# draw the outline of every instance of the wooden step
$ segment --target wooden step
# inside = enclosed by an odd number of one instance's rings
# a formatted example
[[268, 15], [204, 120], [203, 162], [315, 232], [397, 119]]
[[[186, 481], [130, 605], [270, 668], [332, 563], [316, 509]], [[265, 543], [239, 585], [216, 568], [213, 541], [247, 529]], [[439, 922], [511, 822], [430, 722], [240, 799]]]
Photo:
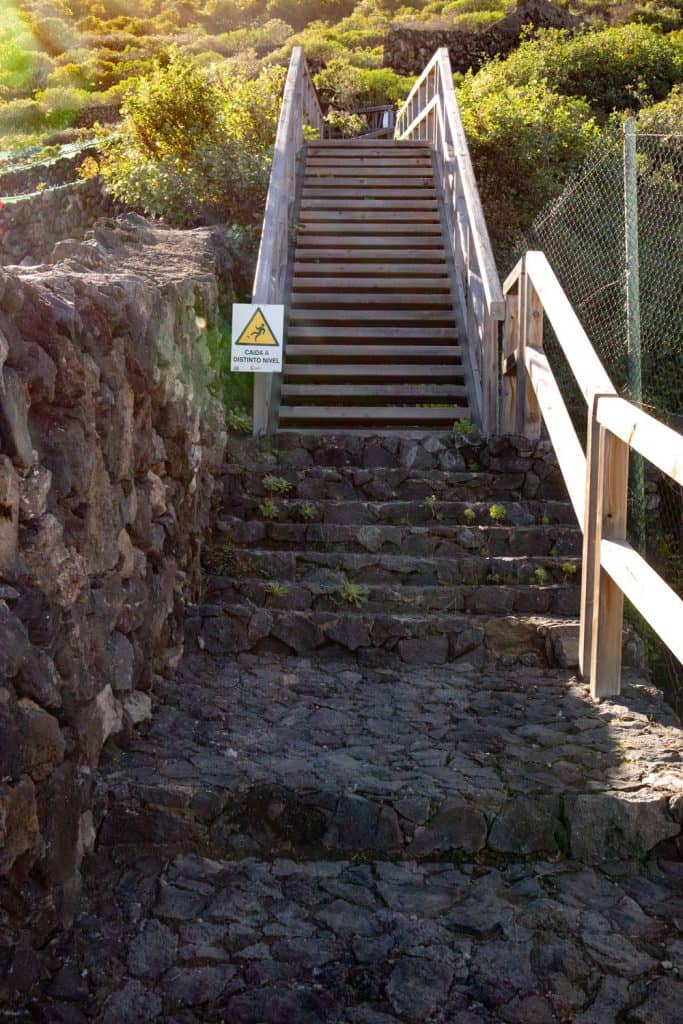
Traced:
[[460, 359], [460, 349], [458, 345], [446, 344], [440, 346], [422, 345], [348, 345], [340, 344], [302, 345], [289, 343], [286, 348], [286, 360], [304, 359], [325, 358], [342, 360], [355, 359], [385, 359], [391, 361], [396, 359], [407, 360], [443, 360], [447, 362]]
[[332, 201], [327, 198], [307, 199], [302, 199], [301, 212], [317, 210], [335, 212], [340, 212], [340, 216], [344, 215], [342, 210], [370, 212], [374, 210], [381, 211], [395, 211], [399, 213], [404, 213], [408, 211], [438, 210], [438, 203], [436, 198], [430, 198], [418, 193], [418, 198], [411, 198], [399, 197], [367, 198], [363, 195], [343, 198]]
[[332, 322], [341, 321], [349, 323], [366, 322], [373, 324], [379, 321], [406, 325], [413, 324], [420, 325], [428, 321], [450, 323], [453, 319], [452, 311], [448, 308], [444, 310], [412, 310], [408, 309], [392, 310], [373, 309], [325, 310], [299, 309], [291, 310], [291, 322], [312, 321], [324, 320]]
[[[401, 248], [399, 252], [392, 254], [392, 259], [388, 260], [388, 251], [379, 247], [339, 246], [330, 245], [329, 247], [303, 247], [297, 250], [295, 257], [295, 266], [304, 261], [334, 261], [347, 260], [352, 263], [363, 261], [370, 263], [378, 262], [387, 267], [395, 268], [397, 260], [406, 261], [417, 261], [433, 264], [435, 260], [445, 261], [445, 253], [443, 248], [439, 249], [431, 247], [423, 248]], [[373, 274], [377, 270], [373, 266]]]
[[432, 176], [427, 176], [422, 172], [418, 172], [413, 176], [409, 172], [393, 175], [369, 175], [365, 174], [360, 176], [355, 172], [347, 177], [342, 174], [316, 177], [306, 177], [304, 188], [304, 193], [310, 190], [332, 189], [336, 190], [351, 189], [356, 190], [360, 188], [380, 191], [384, 189], [399, 190], [405, 187], [411, 190], [426, 188], [434, 189], [434, 180]]
[[329, 294], [305, 292], [292, 292], [290, 304], [292, 309], [307, 308], [323, 309], [328, 307], [353, 306], [359, 307], [380, 306], [387, 306], [393, 309], [404, 306], [441, 307], [452, 309], [451, 296], [447, 294], [435, 295], [430, 294], [382, 293], [341, 292], [336, 290]]
[[385, 424], [448, 423], [460, 418], [469, 418], [469, 407], [451, 405], [434, 407], [378, 406], [355, 407], [343, 406], [294, 406], [282, 405], [280, 409], [280, 422], [334, 420], [344, 422], [356, 422]]
[[395, 259], [389, 262], [382, 262], [369, 266], [365, 263], [346, 261], [333, 261], [332, 257], [321, 258], [308, 261], [296, 260], [293, 265], [294, 274], [310, 276], [321, 276], [325, 278], [329, 275], [367, 275], [371, 274], [374, 279], [382, 276], [395, 277], [403, 273], [429, 280], [434, 277], [447, 275], [446, 263], [438, 262], [417, 262], [413, 259], [403, 260], [404, 252], [401, 252], [401, 260]]
[[380, 223], [398, 222], [403, 224], [427, 222], [441, 223], [439, 211], [435, 203], [432, 208], [421, 210], [381, 209], [360, 209], [346, 210], [326, 209], [304, 210], [300, 211], [299, 220], [300, 225], [312, 226], [322, 222], [331, 226], [338, 222], [346, 224], [361, 222], [370, 225]]
[[418, 327], [377, 326], [363, 323], [352, 326], [341, 327], [329, 326], [289, 326], [288, 339], [300, 341], [323, 339], [328, 338], [357, 343], [363, 343], [369, 340], [380, 340], [389, 339], [397, 342], [404, 341], [419, 343], [423, 340], [436, 344], [437, 342], [454, 343], [458, 340], [458, 334], [454, 325], [443, 327]]
[[313, 378], [317, 383], [326, 378], [339, 378], [343, 380], [350, 378], [385, 380], [396, 378], [403, 381], [420, 379], [430, 383], [435, 378], [443, 381], [463, 379], [462, 368], [456, 364], [430, 363], [419, 362], [414, 364], [397, 363], [382, 365], [357, 363], [307, 364], [297, 364], [285, 363], [283, 373], [285, 378]]
[[329, 399], [344, 399], [351, 403], [359, 399], [389, 397], [395, 400], [419, 402], [429, 398], [435, 398], [448, 401], [467, 399], [467, 388], [463, 385], [454, 383], [440, 384], [405, 384], [397, 382], [389, 384], [336, 384], [322, 383], [306, 384], [284, 384], [281, 389], [282, 399], [308, 398], [311, 402]]
[[366, 139], [356, 137], [348, 140], [332, 139], [314, 139], [307, 143], [307, 152], [313, 152], [318, 149], [329, 150], [339, 148], [347, 151], [355, 149], [377, 148], [383, 150], [394, 148], [398, 150], [420, 149], [431, 150], [430, 145], [427, 141], [390, 139], [386, 140]]
[[442, 228], [440, 222], [435, 221], [429, 222], [422, 220], [418, 222], [385, 222], [373, 217], [374, 219], [360, 222], [332, 221], [325, 221], [309, 223], [305, 222], [300, 223], [297, 238], [297, 244], [310, 244], [310, 239], [322, 237], [324, 242], [329, 236], [338, 239], [341, 235], [345, 241], [347, 236], [356, 234], [360, 231], [364, 232], [363, 237], [367, 239], [378, 239], [391, 242], [398, 237], [410, 238], [412, 243], [417, 238], [442, 240]]
[[311, 234], [301, 233], [297, 239], [296, 252], [297, 257], [306, 250], [332, 247], [336, 245], [342, 245], [360, 249], [367, 248], [380, 248], [384, 250], [390, 250], [396, 247], [407, 248], [418, 248], [424, 250], [432, 249], [443, 252], [443, 239], [440, 230], [438, 234], [430, 235], [422, 233], [413, 235], [405, 234], [400, 235], [378, 234], [357, 234], [343, 235], [341, 232], [337, 234]]
[[[438, 198], [434, 187], [419, 188], [419, 187], [402, 188], [394, 186], [383, 187], [363, 187], [362, 193], [364, 200], [371, 199], [378, 199], [404, 201], [418, 199], [434, 201]], [[357, 200], [359, 186], [354, 182], [347, 182], [345, 186], [337, 186], [314, 184], [304, 185], [302, 192], [302, 200], [317, 199], [325, 199], [333, 203], [336, 209], [338, 200], [353, 199]]]
[[397, 181], [409, 182], [413, 179], [422, 181], [426, 184], [433, 185], [433, 178], [430, 173], [430, 169], [426, 165], [418, 166], [409, 165], [402, 161], [398, 167], [384, 162], [373, 165], [369, 164], [343, 163], [331, 164], [327, 163], [319, 165], [307, 165], [305, 173], [306, 184], [318, 184], [320, 180], [335, 179], [353, 179], [354, 184], [357, 182], [371, 184], [377, 180], [389, 179], [393, 185]]
[[390, 291], [405, 292], [409, 290], [429, 293], [450, 292], [450, 281], [445, 269], [441, 277], [415, 278], [409, 272], [400, 277], [374, 278], [357, 276], [315, 277], [303, 275], [294, 275], [293, 282], [294, 291], [325, 291], [333, 288], [337, 295], [346, 292], [366, 292], [370, 294], [376, 291]]

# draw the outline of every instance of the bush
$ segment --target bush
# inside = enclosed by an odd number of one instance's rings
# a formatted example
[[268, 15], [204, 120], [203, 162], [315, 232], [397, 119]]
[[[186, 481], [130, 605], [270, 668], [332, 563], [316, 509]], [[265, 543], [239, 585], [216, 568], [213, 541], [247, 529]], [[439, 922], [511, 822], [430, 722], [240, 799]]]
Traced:
[[19, 132], [35, 130], [41, 126], [44, 118], [43, 109], [39, 103], [31, 99], [16, 99], [0, 104], [0, 132], [11, 134]]
[[314, 81], [324, 107], [330, 104], [350, 111], [359, 107], [402, 102], [410, 90], [415, 79], [413, 77], [400, 75], [388, 68], [360, 68], [350, 64], [346, 58], [331, 60], [327, 67], [315, 76]]
[[270, 69], [253, 81], [218, 75], [173, 51], [126, 99], [124, 107], [121, 134], [107, 145], [101, 171], [109, 190], [119, 199], [178, 226], [225, 221], [252, 228], [260, 218], [269, 172], [269, 157], [276, 130], [282, 69]]
[[547, 30], [526, 41], [505, 59], [494, 59], [475, 76], [479, 93], [499, 92], [507, 86], [523, 86], [544, 81], [550, 91], [568, 96], [584, 97], [604, 119], [612, 110], [621, 110], [638, 106], [645, 98], [653, 101], [664, 99], [674, 85], [683, 79], [683, 36], [679, 33], [666, 35], [653, 28], [642, 25], [632, 24], [595, 32], [582, 32], [573, 36], [562, 30]]
[[560, 96], [549, 91], [544, 84], [532, 83], [522, 86], [509, 86], [502, 92], [483, 94], [473, 86], [476, 80], [470, 77], [458, 91], [458, 96], [476, 175], [493, 241], [500, 248], [512, 243], [515, 235], [528, 227], [544, 204], [560, 190], [568, 174], [578, 166], [601, 133], [584, 100]]

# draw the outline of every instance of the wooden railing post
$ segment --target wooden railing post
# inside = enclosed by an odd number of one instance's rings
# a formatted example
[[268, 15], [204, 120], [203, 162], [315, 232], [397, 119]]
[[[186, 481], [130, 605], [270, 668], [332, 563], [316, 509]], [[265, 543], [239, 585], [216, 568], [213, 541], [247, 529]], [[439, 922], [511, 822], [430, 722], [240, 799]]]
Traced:
[[601, 565], [601, 540], [625, 541], [627, 532], [627, 506], [629, 445], [598, 423], [597, 413], [600, 400], [610, 396], [597, 396], [593, 399], [589, 429], [590, 448], [587, 463], [587, 485], [584, 540], [585, 595], [582, 591], [582, 615], [583, 629], [580, 639], [580, 649], [584, 673], [587, 658], [591, 695], [597, 700], [620, 692], [624, 594]]
[[504, 363], [501, 374], [500, 430], [502, 434], [514, 434], [516, 429], [517, 379], [519, 354], [521, 290], [517, 290], [506, 295], [506, 315], [503, 331], [503, 347], [502, 352]]
[[543, 352], [543, 306], [526, 270], [526, 256], [519, 282], [520, 301], [519, 314], [520, 319], [516, 393], [517, 401], [515, 423], [515, 432], [531, 440], [539, 439], [541, 432], [541, 415], [536, 396], [529, 382], [526, 364], [526, 352], [527, 348]]

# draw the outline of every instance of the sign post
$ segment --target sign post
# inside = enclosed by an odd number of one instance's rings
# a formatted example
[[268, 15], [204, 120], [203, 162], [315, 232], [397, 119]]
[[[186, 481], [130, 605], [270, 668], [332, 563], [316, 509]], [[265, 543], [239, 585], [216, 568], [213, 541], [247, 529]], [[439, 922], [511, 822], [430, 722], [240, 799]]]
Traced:
[[231, 370], [239, 372], [278, 373], [283, 370], [284, 305], [254, 304], [233, 304], [232, 331]]

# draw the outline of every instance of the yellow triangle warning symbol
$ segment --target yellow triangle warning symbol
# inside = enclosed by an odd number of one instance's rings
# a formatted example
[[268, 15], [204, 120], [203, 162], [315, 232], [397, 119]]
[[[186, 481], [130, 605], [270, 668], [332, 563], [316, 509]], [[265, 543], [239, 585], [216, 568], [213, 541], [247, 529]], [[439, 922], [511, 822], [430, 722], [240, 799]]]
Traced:
[[234, 343], [235, 345], [254, 346], [262, 346], [279, 347], [279, 343], [274, 333], [265, 318], [260, 308], [257, 308], [245, 327]]

